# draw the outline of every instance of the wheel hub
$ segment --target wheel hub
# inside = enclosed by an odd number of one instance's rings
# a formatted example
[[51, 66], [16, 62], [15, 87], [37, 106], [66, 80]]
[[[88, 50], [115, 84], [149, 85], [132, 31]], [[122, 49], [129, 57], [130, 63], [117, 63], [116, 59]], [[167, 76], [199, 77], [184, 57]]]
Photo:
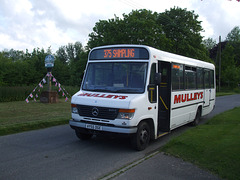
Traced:
[[148, 137], [148, 133], [146, 129], [143, 129], [141, 132], [140, 136], [140, 140], [141, 144], [143, 144], [147, 142]]

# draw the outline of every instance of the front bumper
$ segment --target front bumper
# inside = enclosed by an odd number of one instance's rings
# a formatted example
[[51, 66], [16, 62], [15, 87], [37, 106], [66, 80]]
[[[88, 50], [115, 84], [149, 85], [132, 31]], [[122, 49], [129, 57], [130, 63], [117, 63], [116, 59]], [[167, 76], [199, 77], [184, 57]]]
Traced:
[[[137, 132], [137, 127], [126, 127], [106, 126], [104, 124], [100, 125], [102, 126], [102, 130], [100, 131], [105, 132], [119, 133], [126, 134], [132, 134]], [[86, 124], [91, 124], [91, 122], [87, 123], [83, 122], [75, 121], [72, 119], [69, 121], [69, 125], [72, 127], [85, 128], [87, 131]]]

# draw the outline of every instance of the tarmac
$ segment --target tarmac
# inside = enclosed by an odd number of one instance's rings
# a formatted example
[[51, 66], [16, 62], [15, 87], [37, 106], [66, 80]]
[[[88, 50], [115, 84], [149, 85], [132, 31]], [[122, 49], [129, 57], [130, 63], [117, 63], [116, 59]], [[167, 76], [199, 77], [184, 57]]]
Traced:
[[219, 180], [220, 178], [216, 175], [212, 174], [212, 173], [197, 167], [196, 165], [186, 162], [181, 159], [166, 155], [162, 152], [155, 152], [144, 158], [132, 163], [125, 167], [102, 179], [105, 180], [109, 179], [118, 180], [131, 180], [135, 179], [140, 180], [162, 180], [160, 179], [169, 180], [193, 180], [191, 179], [198, 180]]
[[[202, 169], [191, 163], [183, 161], [182, 159], [166, 155], [162, 152], [156, 151], [151, 154], [118, 170], [107, 176], [102, 179], [103, 180], [113, 179], [114, 180], [131, 180], [135, 179], [140, 180], [162, 180], [160, 179], [169, 180], [207, 180], [205, 179], [215, 180], [222, 179], [217, 176], [206, 170]], [[222, 112], [232, 109], [232, 108], [240, 106], [240, 95], [234, 95], [226, 97], [218, 97], [217, 100], [215, 109], [208, 115], [203, 117], [201, 124], [205, 123], [208, 119]]]

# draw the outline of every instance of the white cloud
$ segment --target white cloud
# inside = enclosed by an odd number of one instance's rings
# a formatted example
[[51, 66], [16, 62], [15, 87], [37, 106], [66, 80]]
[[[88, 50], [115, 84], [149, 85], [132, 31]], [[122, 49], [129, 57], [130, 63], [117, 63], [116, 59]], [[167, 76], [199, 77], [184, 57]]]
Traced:
[[106, 20], [114, 17], [114, 14], [121, 18], [123, 13], [128, 14], [134, 9], [148, 9], [159, 13], [169, 9], [174, 6], [184, 8], [190, 11], [194, 10], [196, 14], [198, 14], [205, 32], [201, 34], [207, 38], [208, 37], [218, 38], [219, 35], [222, 35], [224, 39], [228, 33], [232, 30], [234, 26], [240, 26], [240, 20], [239, 11], [240, 3], [234, 0], [190, 0], [186, 1], [172, 0], [167, 1], [163, 0], [95, 0], [80, 1], [78, 0], [42, 0], [38, 1], [34, 0], [1, 0], [0, 13], [0, 51], [6, 48], [8, 49], [12, 48], [21, 50], [37, 48], [37, 47], [46, 49], [51, 46], [55, 52], [60, 46], [79, 41], [86, 45], [88, 38], [88, 34], [91, 33], [95, 23], [101, 20]]

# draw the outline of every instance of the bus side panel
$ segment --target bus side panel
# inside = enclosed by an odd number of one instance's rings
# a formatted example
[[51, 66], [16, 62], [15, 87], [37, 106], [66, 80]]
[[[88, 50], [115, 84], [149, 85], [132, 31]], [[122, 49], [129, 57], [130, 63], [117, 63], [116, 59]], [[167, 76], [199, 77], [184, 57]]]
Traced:
[[199, 106], [203, 104], [203, 90], [193, 90], [191, 91], [177, 91], [172, 93], [172, 106], [171, 117], [170, 128], [173, 129], [180, 126], [190, 122], [193, 121], [196, 115], [197, 109]]
[[202, 114], [202, 116], [209, 114], [214, 108], [215, 106], [215, 98], [216, 94], [215, 89], [207, 89], [206, 88], [205, 93], [206, 91], [209, 92], [204, 95], [208, 96], [209, 100], [209, 101], [208, 103], [204, 103]]

